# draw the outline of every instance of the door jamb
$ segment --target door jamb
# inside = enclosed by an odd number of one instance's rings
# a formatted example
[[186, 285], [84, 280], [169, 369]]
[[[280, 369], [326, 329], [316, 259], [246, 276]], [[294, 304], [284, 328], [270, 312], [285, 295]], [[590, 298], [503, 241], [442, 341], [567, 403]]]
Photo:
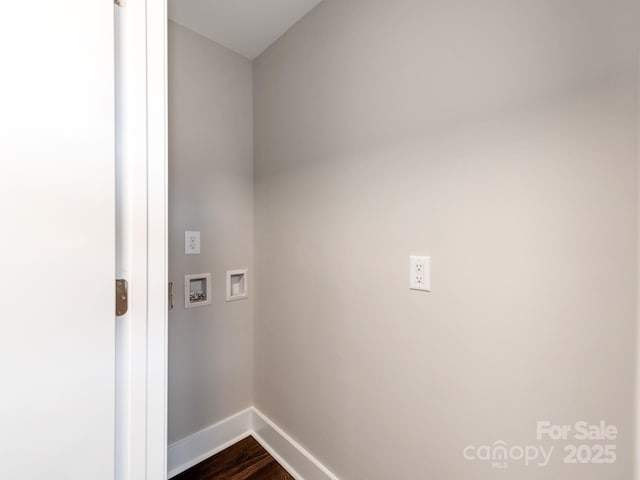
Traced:
[[147, 85], [148, 195], [148, 283], [147, 372], [147, 445], [146, 452], [147, 480], [167, 480], [167, 388], [168, 310], [167, 306], [168, 264], [168, 135], [167, 131], [168, 113], [167, 74], [167, 0], [146, 0]]
[[137, 146], [134, 151], [128, 151], [127, 167], [136, 172], [128, 177], [130, 196], [127, 203], [131, 226], [127, 241], [131, 243], [130, 255], [131, 271], [130, 288], [131, 308], [129, 312], [128, 356], [117, 386], [127, 395], [120, 400], [125, 403], [126, 416], [116, 420], [123, 432], [119, 439], [123, 444], [119, 480], [167, 480], [167, 307], [168, 251], [167, 238], [168, 213], [167, 112], [167, 13], [166, 0], [128, 0], [113, 8], [123, 8], [127, 21], [119, 24], [121, 39], [120, 49], [127, 49], [127, 61], [119, 59], [120, 79], [128, 87], [120, 106], [129, 122], [118, 125], [122, 135]]

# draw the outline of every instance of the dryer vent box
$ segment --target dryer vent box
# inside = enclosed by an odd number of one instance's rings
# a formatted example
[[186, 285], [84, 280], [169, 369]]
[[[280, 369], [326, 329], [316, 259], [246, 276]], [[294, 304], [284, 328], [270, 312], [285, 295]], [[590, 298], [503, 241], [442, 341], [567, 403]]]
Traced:
[[227, 302], [246, 299], [248, 298], [248, 289], [247, 268], [242, 270], [237, 270], [227, 271], [226, 286], [226, 298]]
[[212, 304], [211, 303], [211, 273], [205, 274], [194, 274], [185, 276], [185, 308], [188, 309]]

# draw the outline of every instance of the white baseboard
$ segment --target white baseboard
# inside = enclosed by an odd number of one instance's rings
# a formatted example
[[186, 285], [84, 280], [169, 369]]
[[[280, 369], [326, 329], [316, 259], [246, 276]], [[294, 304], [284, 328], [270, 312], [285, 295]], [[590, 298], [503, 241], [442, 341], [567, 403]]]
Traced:
[[243, 439], [251, 435], [297, 480], [340, 480], [300, 445], [262, 413], [256, 409], [252, 407], [215, 424], [169, 446], [168, 451], [168, 478], [172, 478], [182, 472]]
[[288, 472], [298, 480], [340, 480], [336, 476], [292, 438], [258, 410], [253, 407], [252, 435]]
[[168, 475], [169, 479], [236, 443], [251, 434], [253, 413], [253, 409], [249, 408], [217, 423], [191, 435], [169, 446], [167, 455]]

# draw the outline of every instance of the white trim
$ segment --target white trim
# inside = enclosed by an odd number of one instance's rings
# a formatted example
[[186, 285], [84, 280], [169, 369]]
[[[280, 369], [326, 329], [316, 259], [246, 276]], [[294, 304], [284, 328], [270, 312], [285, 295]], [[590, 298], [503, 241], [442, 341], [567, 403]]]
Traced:
[[283, 430], [258, 410], [253, 408], [252, 435], [290, 474], [299, 480], [339, 480], [337, 476], [333, 473]]
[[[634, 450], [637, 452], [640, 447], [640, 188], [636, 200], [638, 208], [636, 215], [637, 216], [636, 261], [636, 342], [635, 356], [636, 355], [635, 395], [634, 410], [635, 417], [634, 434]], [[634, 480], [640, 480], [640, 455], [635, 454], [634, 457]], [[636, 153], [637, 159], [637, 165], [640, 167], [640, 124], [639, 122], [637, 134], [637, 149]], [[640, 95], [636, 107], [636, 114], [640, 117]], [[640, 93], [640, 63], [639, 61], [638, 77], [638, 93]], [[640, 185], [640, 168], [638, 169], [636, 181], [636, 185]]]
[[167, 370], [167, 129], [166, 0], [147, 0], [139, 2], [130, 2], [126, 8], [117, 7], [117, 46], [118, 116], [119, 176], [121, 195], [118, 229], [120, 252], [118, 275], [129, 281], [129, 313], [118, 320], [118, 405], [116, 454], [117, 480], [166, 480]]
[[168, 478], [171, 478], [217, 453], [245, 438], [251, 434], [253, 413], [251, 408], [247, 409], [187, 437], [169, 446], [168, 453], [168, 465], [169, 471]]
[[117, 76], [119, 212], [118, 217], [118, 276], [129, 281], [129, 313], [118, 319], [118, 347], [116, 471], [116, 480], [166, 480], [166, 412], [167, 332], [166, 316], [167, 254], [167, 220], [166, 37], [166, 0], [148, 0], [140, 2], [132, 2], [125, 8], [116, 7], [116, 68]]
[[252, 435], [296, 480], [340, 480], [334, 474], [290, 436], [267, 417], [254, 407], [249, 408], [170, 445], [168, 451], [169, 479], [247, 437]]
[[146, 345], [146, 447], [145, 452], [146, 480], [167, 480], [167, 429], [168, 307], [168, 146], [167, 35], [167, 9], [166, 0], [146, 0], [146, 30], [147, 108], [147, 135], [148, 195], [147, 218], [148, 238], [147, 303], [148, 307]]

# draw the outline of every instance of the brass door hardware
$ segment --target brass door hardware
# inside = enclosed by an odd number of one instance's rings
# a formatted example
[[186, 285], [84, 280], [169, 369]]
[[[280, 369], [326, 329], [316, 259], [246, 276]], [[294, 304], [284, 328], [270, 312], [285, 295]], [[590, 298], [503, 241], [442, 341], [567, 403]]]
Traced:
[[121, 279], [116, 279], [116, 316], [122, 316], [126, 314], [128, 310], [128, 281]]

